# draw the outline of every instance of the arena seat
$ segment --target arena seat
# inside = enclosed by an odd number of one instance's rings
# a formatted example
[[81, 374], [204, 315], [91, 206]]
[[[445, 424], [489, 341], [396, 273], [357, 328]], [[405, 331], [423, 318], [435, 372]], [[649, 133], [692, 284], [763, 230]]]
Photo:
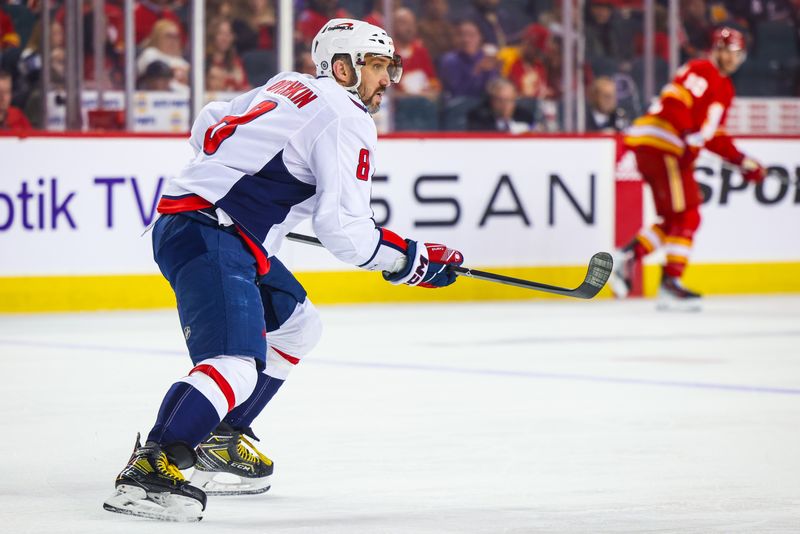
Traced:
[[396, 131], [434, 131], [438, 129], [438, 105], [434, 102], [424, 97], [414, 96], [406, 96], [408, 97], [395, 98], [394, 118]]
[[248, 81], [252, 87], [263, 85], [268, 79], [277, 73], [276, 52], [269, 50], [250, 50], [243, 53], [241, 58]]

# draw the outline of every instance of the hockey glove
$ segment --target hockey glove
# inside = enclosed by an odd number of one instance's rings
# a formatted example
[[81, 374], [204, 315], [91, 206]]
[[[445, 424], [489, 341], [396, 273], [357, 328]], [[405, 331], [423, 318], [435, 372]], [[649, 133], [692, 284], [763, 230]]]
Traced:
[[407, 247], [406, 253], [407, 261], [406, 266], [400, 271], [393, 273], [383, 272], [384, 278], [391, 283], [430, 288], [444, 287], [455, 282], [456, 274], [448, 269], [448, 265], [460, 265], [463, 261], [463, 256], [459, 251], [451, 249], [442, 244], [424, 243], [419, 243], [415, 241], [406, 239]]
[[740, 164], [740, 168], [744, 179], [748, 182], [753, 182], [757, 183], [763, 181], [766, 176], [766, 171], [762, 165], [757, 161], [749, 157], [745, 157]]

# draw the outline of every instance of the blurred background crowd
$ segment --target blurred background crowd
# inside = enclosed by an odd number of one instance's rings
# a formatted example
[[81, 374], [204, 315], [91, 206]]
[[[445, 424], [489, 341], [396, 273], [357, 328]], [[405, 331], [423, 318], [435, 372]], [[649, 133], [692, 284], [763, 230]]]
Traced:
[[[391, 94], [394, 130], [460, 130], [520, 132], [561, 130], [559, 104], [562, 91], [562, 19], [561, 0], [394, 0], [391, 13], [384, 13], [384, 0], [295, 0], [294, 49], [295, 70], [315, 75], [308, 45], [328, 18], [353, 16], [390, 29], [404, 66], [404, 77]], [[743, 29], [751, 42], [748, 60], [733, 79], [739, 96], [800, 96], [800, 0], [680, 0], [680, 62], [705, 55], [713, 28], [724, 24]], [[575, 15], [581, 19], [586, 53], [580, 82], [586, 93], [585, 121], [586, 131], [619, 131], [647, 107], [643, 93], [643, 45], [642, 0], [585, 0], [585, 9]], [[277, 9], [275, 0], [206, 0], [205, 86], [209, 96], [238, 93], [261, 84], [277, 72]], [[0, 128], [42, 127], [43, 10], [41, 0], [0, 0]], [[135, 37], [135, 86], [138, 91], [160, 91], [188, 97], [190, 78], [188, 47], [190, 19], [188, 0], [141, 0], [134, 3]], [[94, 1], [82, 1], [83, 89], [121, 90], [124, 83], [124, 22], [122, 0], [102, 1], [105, 26], [101, 69], [95, 66]], [[50, 83], [55, 90], [65, 81], [65, 10], [63, 0], [52, 0], [49, 19]], [[666, 3], [655, 0], [655, 80], [658, 88], [670, 78]]]

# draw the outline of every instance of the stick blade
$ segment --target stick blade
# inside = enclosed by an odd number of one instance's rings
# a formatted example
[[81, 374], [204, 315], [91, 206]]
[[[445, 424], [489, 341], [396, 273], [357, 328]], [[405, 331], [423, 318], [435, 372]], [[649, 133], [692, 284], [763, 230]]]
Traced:
[[590, 299], [597, 295], [607, 282], [611, 274], [613, 266], [613, 260], [611, 254], [604, 252], [598, 252], [591, 257], [584, 282], [579, 287], [574, 290], [573, 296], [586, 299]]

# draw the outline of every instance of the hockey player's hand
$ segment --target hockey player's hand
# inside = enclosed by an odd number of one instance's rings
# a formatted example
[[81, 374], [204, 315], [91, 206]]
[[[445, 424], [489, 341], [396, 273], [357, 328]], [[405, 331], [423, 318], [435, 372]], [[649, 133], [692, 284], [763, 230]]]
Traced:
[[408, 248], [406, 252], [407, 258], [406, 266], [400, 271], [393, 273], [384, 272], [383, 275], [386, 280], [394, 284], [404, 284], [429, 288], [435, 288], [444, 287], [453, 283], [456, 278], [456, 274], [448, 269], [448, 265], [461, 265], [464, 256], [458, 251], [441, 244], [427, 243], [420, 243], [406, 239]]
[[745, 157], [740, 164], [741, 171], [744, 178], [747, 182], [753, 182], [757, 183], [762, 181], [766, 176], [766, 171], [762, 165], [757, 161], [749, 157]]

